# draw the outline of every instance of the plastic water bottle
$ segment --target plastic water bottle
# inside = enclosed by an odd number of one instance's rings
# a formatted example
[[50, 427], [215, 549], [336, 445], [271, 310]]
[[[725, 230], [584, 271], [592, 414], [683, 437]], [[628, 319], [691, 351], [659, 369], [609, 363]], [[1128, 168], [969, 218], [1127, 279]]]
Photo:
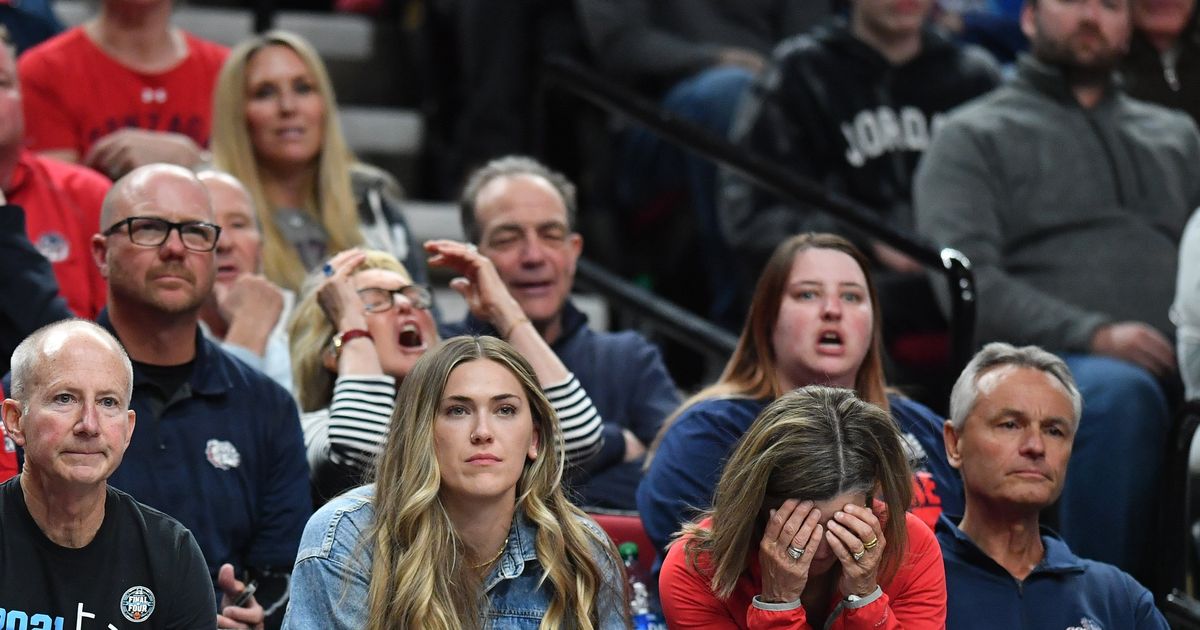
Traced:
[[660, 621], [659, 617], [650, 610], [650, 598], [648, 589], [645, 582], [645, 578], [638, 564], [638, 545], [633, 542], [625, 542], [620, 545], [618, 549], [625, 567], [631, 595], [630, 605], [634, 630], [665, 630], [666, 626]]

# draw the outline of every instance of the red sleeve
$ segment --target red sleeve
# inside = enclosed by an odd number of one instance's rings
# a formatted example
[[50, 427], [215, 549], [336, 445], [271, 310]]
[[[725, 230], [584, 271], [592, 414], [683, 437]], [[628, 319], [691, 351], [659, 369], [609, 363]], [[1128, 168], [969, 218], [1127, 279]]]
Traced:
[[[660, 594], [665, 620], [670, 628], [688, 628], [728, 630], [746, 628], [756, 630], [797, 630], [809, 628], [803, 607], [785, 611], [768, 611], [754, 607], [751, 600], [758, 590], [747, 577], [742, 579], [729, 599], [720, 601], [712, 591], [709, 581], [694, 567], [688, 564], [684, 548], [687, 537], [671, 545], [662, 566], [659, 580]], [[697, 561], [704, 566], [706, 557], [702, 555]]]
[[[17, 461], [15, 449], [15, 444], [7, 436], [2, 422], [0, 422], [0, 482], [6, 481], [17, 474]], [[0, 386], [0, 401], [5, 398], [3, 386]]]
[[[71, 170], [66, 183], [78, 205], [80, 224], [87, 243], [92, 235], [101, 231], [100, 220], [101, 209], [104, 197], [112, 186], [112, 181], [95, 171], [80, 168]], [[88, 313], [78, 313], [82, 317], [94, 319], [106, 304], [106, 282], [95, 262], [87, 266], [90, 302]], [[85, 254], [90, 260], [91, 254], [89, 250]]]
[[64, 99], [67, 93], [62, 91], [60, 81], [64, 75], [54, 54], [59, 48], [57, 38], [22, 55], [18, 62], [18, 71], [21, 87], [25, 126], [25, 138], [28, 148], [37, 151], [64, 149], [79, 151], [83, 143], [80, 133], [77, 120], [72, 116]]
[[863, 608], [842, 610], [846, 629], [941, 630], [945, 627], [946, 611], [946, 589], [944, 565], [940, 547], [932, 530], [913, 514], [906, 513], [908, 544], [904, 561], [897, 574], [884, 590], [884, 595]]

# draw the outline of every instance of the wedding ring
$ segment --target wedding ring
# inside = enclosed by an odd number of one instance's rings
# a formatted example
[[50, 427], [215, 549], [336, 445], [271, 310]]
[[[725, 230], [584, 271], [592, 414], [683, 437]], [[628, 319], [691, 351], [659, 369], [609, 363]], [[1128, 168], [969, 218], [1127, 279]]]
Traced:
[[798, 560], [805, 554], [805, 549], [789, 545], [787, 548], [787, 552], [790, 557], [794, 560]]
[[874, 537], [869, 541], [864, 544], [864, 549], [869, 550], [875, 548], [878, 544], [878, 537]]
[[866, 549], [864, 549], [859, 551], [852, 554], [852, 556], [855, 562], [859, 562], [863, 557], [866, 553]]

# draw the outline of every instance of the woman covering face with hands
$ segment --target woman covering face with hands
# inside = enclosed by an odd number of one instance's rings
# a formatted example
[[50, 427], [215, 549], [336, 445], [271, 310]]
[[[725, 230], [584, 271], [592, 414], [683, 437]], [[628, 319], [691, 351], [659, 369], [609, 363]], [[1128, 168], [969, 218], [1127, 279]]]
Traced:
[[712, 509], [696, 522], [684, 526], [683, 535], [669, 548], [659, 580], [664, 613], [671, 628], [943, 628], [946, 608], [945, 576], [940, 550], [931, 530], [905, 510], [911, 501], [910, 472], [898, 429], [882, 409], [858, 399], [851, 391], [811, 385], [783, 395], [762, 410], [732, 454], [717, 485]]

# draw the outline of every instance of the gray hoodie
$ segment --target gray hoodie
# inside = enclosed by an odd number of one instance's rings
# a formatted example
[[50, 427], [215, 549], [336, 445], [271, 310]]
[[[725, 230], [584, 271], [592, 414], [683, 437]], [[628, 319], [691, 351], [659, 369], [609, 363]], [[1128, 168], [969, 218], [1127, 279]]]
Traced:
[[1180, 234], [1193, 209], [1200, 205], [1200, 133], [1187, 115], [1130, 98], [1111, 82], [1104, 98], [1092, 109], [1081, 108], [1059, 70], [1026, 56], [1020, 60], [1017, 77], [1006, 85], [952, 112], [924, 156], [913, 185], [916, 228], [935, 242], [961, 250], [973, 263], [979, 290], [977, 342], [1000, 340], [1021, 344], [1031, 343], [1059, 351], [1088, 351], [1092, 332], [1106, 322], [1131, 320], [1145, 322], [1174, 337], [1167, 313], [1173, 297]]

